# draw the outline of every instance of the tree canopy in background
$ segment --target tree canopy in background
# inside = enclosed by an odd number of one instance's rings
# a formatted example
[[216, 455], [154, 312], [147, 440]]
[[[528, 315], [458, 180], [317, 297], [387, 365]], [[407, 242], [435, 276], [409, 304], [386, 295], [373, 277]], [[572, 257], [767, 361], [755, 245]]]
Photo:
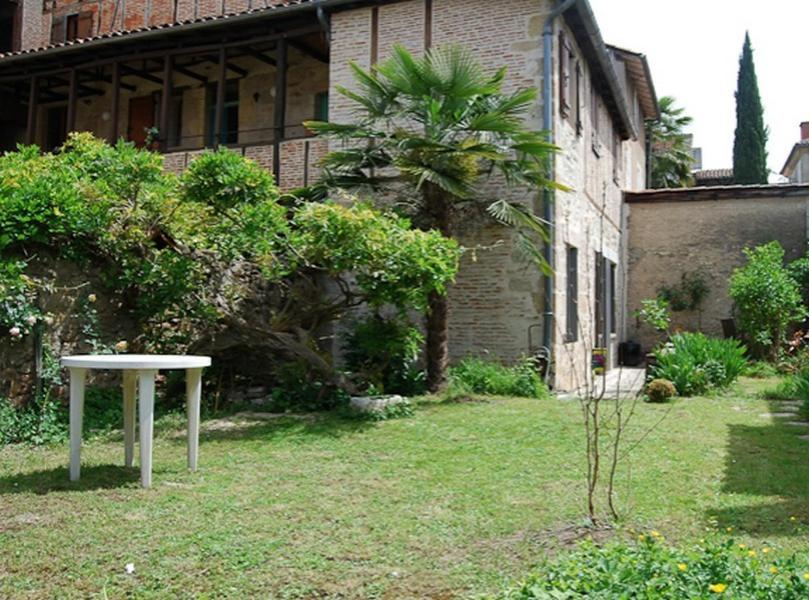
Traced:
[[647, 121], [647, 137], [650, 141], [651, 153], [651, 187], [657, 189], [686, 187], [692, 184], [692, 176], [693, 158], [691, 152], [691, 145], [685, 130], [692, 122], [692, 118], [686, 115], [684, 108], [675, 106], [676, 99], [671, 96], [663, 96], [659, 101], [661, 116], [658, 121]]
[[739, 68], [736, 96], [736, 109], [737, 123], [735, 133], [733, 159], [734, 181], [740, 184], [764, 184], [768, 183], [767, 151], [768, 129], [764, 126], [763, 111], [758, 85], [749, 33], [746, 33]]

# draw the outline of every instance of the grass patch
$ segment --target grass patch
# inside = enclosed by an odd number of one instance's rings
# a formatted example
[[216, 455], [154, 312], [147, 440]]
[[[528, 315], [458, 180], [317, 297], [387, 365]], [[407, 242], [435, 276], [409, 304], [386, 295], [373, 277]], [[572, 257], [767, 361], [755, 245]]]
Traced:
[[[296, 598], [452, 598], [494, 593], [531, 571], [541, 557], [570, 547], [563, 534], [582, 525], [583, 462], [579, 404], [574, 401], [508, 399], [446, 404], [431, 399], [421, 400], [413, 417], [376, 423], [347, 420], [334, 416], [290, 416], [262, 419], [249, 415], [206, 421], [201, 439], [200, 472], [186, 471], [184, 431], [176, 415], [157, 431], [154, 460], [154, 489], [140, 490], [137, 470], [124, 469], [120, 435], [97, 437], [84, 446], [82, 481], [68, 482], [66, 444], [40, 448], [12, 447], [0, 448], [0, 597], [189, 597], [214, 596]], [[686, 544], [701, 537], [712, 518], [720, 529], [732, 527], [739, 542], [809, 551], [809, 477], [808, 444], [796, 438], [803, 431], [760, 415], [769, 408], [760, 393], [773, 380], [745, 380], [723, 396], [640, 405], [631, 437], [666, 415], [664, 424], [643, 440], [619, 474], [618, 495], [625, 517], [622, 528], [657, 529], [673, 542]], [[136, 566], [133, 575], [124, 571], [129, 562]]]

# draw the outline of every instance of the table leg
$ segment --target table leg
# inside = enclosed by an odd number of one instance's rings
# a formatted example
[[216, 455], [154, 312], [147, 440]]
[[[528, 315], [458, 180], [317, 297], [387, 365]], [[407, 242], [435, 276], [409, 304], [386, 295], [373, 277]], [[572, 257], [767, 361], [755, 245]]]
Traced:
[[136, 429], [136, 397], [137, 377], [135, 371], [125, 370], [123, 373], [124, 434], [125, 454], [125, 467], [133, 467], [135, 437]]
[[187, 438], [188, 468], [192, 471], [197, 471], [199, 444], [200, 409], [201, 391], [201, 380], [202, 368], [186, 369], [187, 413]]
[[151, 487], [152, 463], [152, 444], [154, 413], [154, 398], [156, 370], [144, 370], [138, 372], [139, 404], [140, 436], [140, 456], [141, 478], [142, 487], [147, 488]]
[[85, 391], [86, 369], [80, 368], [69, 368], [70, 388], [70, 413], [69, 418], [70, 440], [70, 481], [77, 481], [80, 476], [80, 459], [82, 436], [84, 395]]

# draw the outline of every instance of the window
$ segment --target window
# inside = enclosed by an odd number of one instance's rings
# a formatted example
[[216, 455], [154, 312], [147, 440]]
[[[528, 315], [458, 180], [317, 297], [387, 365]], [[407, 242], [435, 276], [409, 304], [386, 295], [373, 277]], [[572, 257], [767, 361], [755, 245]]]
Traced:
[[590, 90], [591, 107], [590, 106], [592, 126], [592, 147], [593, 151], [597, 156], [601, 156], [600, 133], [600, 109], [601, 105], [594, 82], [591, 80]]
[[578, 313], [578, 251], [575, 247], [568, 245], [566, 249], [566, 325], [565, 342], [574, 342], [578, 340], [578, 328], [579, 324]]
[[559, 65], [560, 69], [559, 76], [560, 102], [560, 112], [563, 117], [569, 116], [570, 108], [570, 88], [571, 84], [570, 65], [571, 52], [565, 38], [564, 32], [560, 32], [559, 37]]
[[329, 96], [328, 92], [320, 92], [315, 95], [314, 120], [327, 122], [329, 113]]
[[51, 43], [62, 43], [70, 41], [92, 37], [93, 33], [93, 12], [86, 11], [58, 17], [54, 17], [51, 30]]
[[608, 301], [610, 309], [609, 315], [610, 319], [610, 326], [609, 330], [611, 334], [617, 334], [617, 266], [615, 263], [608, 261], [609, 266], [608, 283], [609, 292]]
[[213, 146], [217, 144], [233, 144], [238, 143], [239, 131], [239, 83], [236, 79], [226, 82], [225, 94], [220, 131], [215, 134], [217, 84], [212, 84], [208, 89], [208, 123], [206, 139], [206, 146]]
[[595, 335], [595, 346], [600, 347], [605, 347], [606, 343], [605, 336], [606, 326], [605, 328], [606, 315], [605, 306], [606, 302], [605, 291], [605, 261], [603, 256], [599, 251], [595, 255], [595, 294], [594, 301], [595, 311], [594, 315]]

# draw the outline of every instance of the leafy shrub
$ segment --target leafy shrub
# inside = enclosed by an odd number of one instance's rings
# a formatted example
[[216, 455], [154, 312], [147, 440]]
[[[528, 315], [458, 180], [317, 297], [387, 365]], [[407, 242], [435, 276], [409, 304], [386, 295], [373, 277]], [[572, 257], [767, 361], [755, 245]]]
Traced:
[[776, 554], [748, 548], [729, 539], [723, 541], [710, 539], [692, 548], [684, 549], [668, 547], [659, 541], [659, 534], [652, 532], [636, 545], [615, 543], [600, 547], [590, 542], [582, 544], [578, 550], [558, 560], [545, 563], [537, 573], [518, 586], [497, 596], [498, 600], [538, 600], [587, 598], [597, 600], [628, 599], [632, 598], [670, 600], [721, 597], [749, 600], [796, 600], [809, 597], [809, 565], [805, 556]]
[[692, 311], [698, 309], [709, 292], [709, 288], [702, 273], [687, 272], [682, 274], [680, 284], [673, 286], [661, 286], [658, 291], [659, 298], [667, 302], [672, 311]]
[[744, 249], [748, 264], [734, 270], [730, 280], [729, 294], [735, 303], [739, 318], [740, 329], [750, 343], [755, 354], [776, 359], [784, 342], [788, 326], [805, 317], [807, 311], [803, 305], [799, 286], [784, 266], [784, 250], [778, 242], [771, 242], [762, 246]]
[[773, 364], [762, 361], [750, 361], [744, 371], [743, 375], [750, 378], [763, 379], [774, 377], [778, 375], [779, 373], [778, 369]]
[[537, 370], [535, 362], [527, 357], [514, 366], [510, 367], [476, 358], [467, 358], [449, 370], [450, 388], [472, 394], [526, 397], [531, 398], [544, 398], [548, 396], [548, 390]]
[[402, 318], [385, 319], [379, 315], [373, 315], [357, 323], [347, 338], [343, 347], [347, 368], [362, 384], [366, 384], [378, 394], [387, 394], [417, 395], [424, 392], [424, 374], [416, 365], [424, 339], [420, 331]]
[[662, 333], [669, 329], [671, 322], [670, 307], [667, 300], [660, 298], [642, 300], [640, 309], [635, 312], [635, 316], [643, 323]]
[[275, 370], [276, 385], [271, 392], [270, 409], [281, 412], [290, 411], [313, 411], [332, 410], [347, 407], [350, 398], [347, 393], [336, 387], [325, 383], [313, 373], [311, 367], [305, 362], [299, 360], [280, 363]]
[[0, 398], [0, 445], [15, 443], [26, 443], [34, 445], [46, 444], [61, 441], [66, 438], [68, 430], [68, 417], [67, 410], [60, 404], [47, 396], [44, 396], [21, 408], [15, 408], [6, 399]]
[[[301, 381], [306, 404], [328, 404], [320, 390], [311, 390], [315, 378], [330, 384], [339, 379], [318, 343], [316, 331], [338, 318], [350, 307], [390, 305], [400, 311], [425, 309], [432, 293], [444, 294], [459, 267], [459, 244], [435, 231], [414, 230], [409, 221], [362, 204], [292, 202], [281, 198], [270, 174], [251, 161], [226, 149], [201, 154], [180, 178], [163, 170], [163, 157], [121, 141], [113, 147], [85, 133], [73, 133], [59, 153], [40, 153], [35, 146], [0, 155], [0, 324], [15, 339], [29, 334], [34, 324], [43, 326], [31, 300], [38, 294], [55, 294], [59, 282], [27, 279], [25, 263], [18, 257], [36, 255], [38, 251], [79, 264], [99, 266], [103, 284], [122, 301], [122, 312], [135, 323], [131, 351], [183, 353], [213, 346], [222, 357], [249, 344], [269, 362], [280, 357], [311, 361], [305, 378], [288, 376], [287, 381]], [[97, 330], [92, 306], [85, 303], [85, 334]], [[94, 334], [86, 340], [95, 349], [108, 348], [111, 341]], [[281, 385], [281, 399], [295, 393]]]
[[664, 379], [654, 379], [646, 385], [645, 392], [648, 398], [649, 402], [658, 403], [666, 402], [678, 394], [675, 386], [671, 381]]
[[681, 396], [690, 396], [702, 394], [712, 388], [725, 388], [738, 378], [743, 373], [747, 363], [745, 356], [746, 349], [739, 341], [731, 339], [710, 338], [701, 333], [682, 333], [672, 336], [670, 342], [654, 354], [657, 362], [653, 370], [654, 377], [668, 380], [672, 382]]

